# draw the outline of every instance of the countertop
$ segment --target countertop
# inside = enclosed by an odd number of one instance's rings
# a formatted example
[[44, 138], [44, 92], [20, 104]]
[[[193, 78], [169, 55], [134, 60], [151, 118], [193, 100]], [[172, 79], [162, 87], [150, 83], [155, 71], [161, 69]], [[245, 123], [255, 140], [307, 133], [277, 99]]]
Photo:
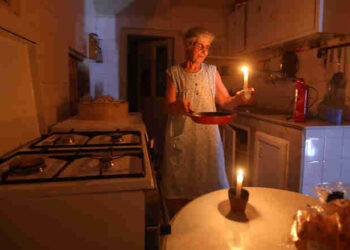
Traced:
[[[323, 128], [328, 127], [333, 128], [338, 126], [349, 126], [350, 128], [350, 122], [348, 121], [343, 122], [341, 125], [336, 125], [317, 119], [308, 119], [304, 122], [297, 122], [293, 121], [292, 116], [293, 115], [282, 114], [275, 111], [270, 110], [272, 111], [266, 110], [264, 113], [264, 110], [259, 109], [257, 110], [240, 110], [238, 111], [238, 115], [244, 117], [248, 117], [260, 120], [277, 124], [288, 127], [291, 127], [299, 130], [303, 130], [307, 128], [308, 127], [314, 127], [312, 128], [321, 127]], [[287, 117], [291, 117], [288, 120]]]
[[81, 119], [77, 116], [68, 119], [64, 121], [58, 123], [54, 125], [50, 128], [50, 132], [66, 132], [72, 129], [83, 131], [90, 130], [112, 130], [117, 128], [122, 129], [137, 129], [142, 131], [146, 133], [146, 128], [144, 123], [142, 119], [142, 114], [137, 112], [129, 113], [129, 115], [119, 120], [85, 120]]

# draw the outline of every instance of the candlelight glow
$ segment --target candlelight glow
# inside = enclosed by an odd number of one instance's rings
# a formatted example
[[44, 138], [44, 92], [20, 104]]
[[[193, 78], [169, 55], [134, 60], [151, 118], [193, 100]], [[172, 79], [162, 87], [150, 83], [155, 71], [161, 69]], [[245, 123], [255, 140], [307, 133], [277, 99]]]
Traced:
[[247, 66], [242, 66], [241, 69], [243, 72], [244, 76], [244, 80], [243, 89], [247, 89], [248, 87], [248, 72], [249, 70]]
[[243, 175], [243, 170], [239, 169], [237, 172], [237, 176], [236, 189], [236, 198], [240, 198], [241, 194], [242, 185], [244, 176]]
[[242, 70], [244, 74], [248, 74], [249, 69], [248, 68], [247, 66], [242, 66], [241, 69]]

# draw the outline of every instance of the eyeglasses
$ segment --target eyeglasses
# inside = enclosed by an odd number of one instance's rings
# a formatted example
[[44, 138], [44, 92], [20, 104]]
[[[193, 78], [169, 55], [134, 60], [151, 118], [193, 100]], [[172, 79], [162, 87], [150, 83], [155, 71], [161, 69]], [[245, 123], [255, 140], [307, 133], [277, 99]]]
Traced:
[[204, 46], [204, 45], [200, 43], [195, 42], [194, 41], [193, 46], [202, 51], [209, 51], [210, 47], [208, 44], [208, 46]]

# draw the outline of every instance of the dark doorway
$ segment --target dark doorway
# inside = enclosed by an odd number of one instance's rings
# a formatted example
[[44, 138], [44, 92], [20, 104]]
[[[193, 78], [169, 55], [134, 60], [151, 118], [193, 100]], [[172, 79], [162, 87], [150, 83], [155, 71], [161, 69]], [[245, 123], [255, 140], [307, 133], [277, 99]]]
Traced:
[[164, 137], [167, 115], [164, 109], [164, 100], [166, 85], [166, 69], [172, 65], [174, 60], [174, 38], [166, 37], [150, 36], [128, 35], [128, 66], [127, 73], [128, 79], [127, 96], [129, 104], [129, 112], [141, 112], [149, 134], [155, 141], [155, 148], [159, 155], [162, 155], [164, 143]]

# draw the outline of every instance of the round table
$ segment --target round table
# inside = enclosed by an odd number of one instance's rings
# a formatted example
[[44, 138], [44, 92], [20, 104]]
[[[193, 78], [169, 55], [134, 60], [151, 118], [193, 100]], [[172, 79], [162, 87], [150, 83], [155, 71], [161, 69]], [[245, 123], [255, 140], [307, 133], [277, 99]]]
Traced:
[[212, 192], [199, 197], [188, 204], [174, 216], [171, 222], [172, 231], [171, 234], [165, 237], [164, 242], [163, 249], [170, 250], [184, 250], [189, 249], [193, 250], [202, 249], [218, 250], [249, 249], [266, 249], [270, 250], [277, 249], [294, 249], [293, 245], [288, 243], [288, 239], [293, 217], [298, 209], [306, 208], [306, 204], [313, 205], [319, 204], [318, 199], [298, 193], [289, 191], [268, 188], [252, 187], [246, 187], [250, 194], [245, 214], [231, 213], [227, 189]]

